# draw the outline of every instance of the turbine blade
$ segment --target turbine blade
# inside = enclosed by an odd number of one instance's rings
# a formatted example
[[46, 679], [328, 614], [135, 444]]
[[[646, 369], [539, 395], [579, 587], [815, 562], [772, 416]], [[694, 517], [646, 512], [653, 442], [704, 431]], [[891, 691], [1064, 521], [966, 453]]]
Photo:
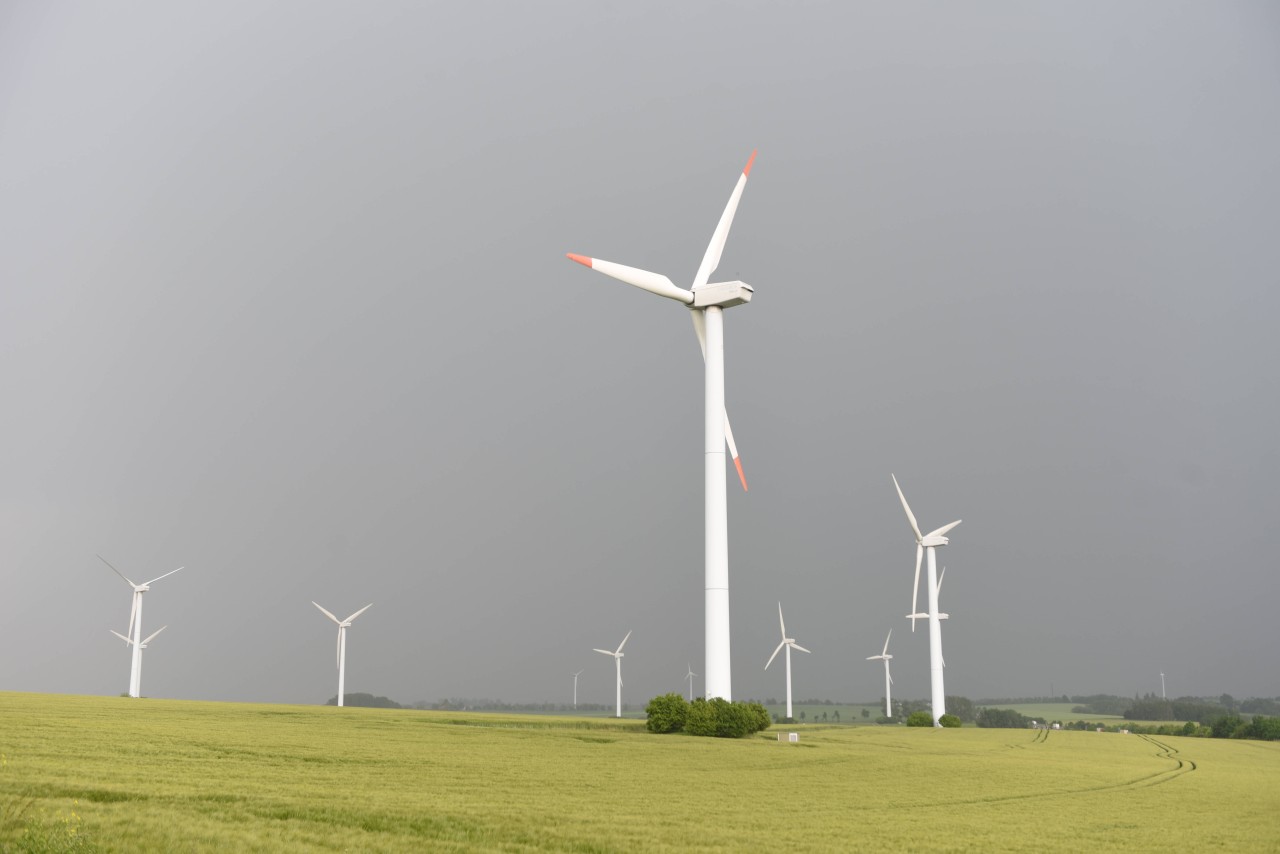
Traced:
[[807, 653], [811, 653], [811, 651], [795, 643], [790, 644], [790, 646], [795, 649]]
[[779, 652], [786, 646], [785, 642], [781, 642], [770, 657], [764, 668], [767, 670], [770, 665]]
[[585, 671], [581, 670], [571, 675], [575, 677], [581, 676], [580, 675]]
[[[749, 491], [743, 468], [732, 431], [729, 418], [726, 410], [725, 417], [725, 436], [729, 451], [740, 479], [744, 492]], [[701, 351], [705, 362], [705, 316], [702, 310], [692, 310], [691, 315], [695, 332], [698, 339]]]
[[593, 648], [594, 651], [610, 656], [614, 656], [616, 654], [612, 651], [597, 648]]
[[782, 636], [785, 640], [786, 633], [785, 628], [785, 624], [783, 620], [783, 614], [780, 602], [779, 601], [778, 605], [781, 633]]
[[149, 585], [153, 583], [177, 572], [186, 567], [183, 566], [162, 575], [145, 583], [145, 585]]
[[888, 673], [888, 670], [887, 674], [890, 685], [894, 684], [891, 674]]
[[887, 649], [892, 632], [892, 629], [890, 629], [885, 642], [884, 647], [882, 651], [882, 655], [887, 654]]
[[112, 634], [124, 641], [128, 644], [132, 644], [133, 641], [129, 638], [113, 630], [109, 630]]
[[928, 534], [929, 537], [938, 536], [942, 536], [956, 526], [960, 524], [962, 520], [957, 520], [949, 524], [936, 529]]
[[135, 590], [131, 602], [131, 609], [127, 631], [130, 637], [133, 638], [135, 631], [135, 627], [136, 613], [139, 593]]
[[718, 223], [694, 280], [692, 288], [696, 289], [707, 283], [710, 276], [718, 266], [739, 202], [756, 155], [754, 149], [749, 160], [737, 182], [725, 209]]
[[116, 574], [128, 583], [132, 587], [138, 587], [134, 583], [105, 559], [101, 555], [97, 555], [101, 561], [114, 571]]
[[341, 621], [334, 615], [332, 613], [325, 609], [313, 600], [313, 605], [317, 608], [334, 622], [340, 625]]
[[568, 258], [611, 277], [658, 295], [678, 301], [688, 305], [693, 303], [693, 296], [691, 292], [677, 286], [666, 276], [637, 268], [567, 252]]
[[162, 627], [142, 641], [142, 645], [145, 646], [166, 628], [167, 628], [167, 625]]
[[725, 432], [725, 436], [729, 451], [743, 487], [744, 492], [748, 491], [748, 487], [743, 468], [731, 428], [728, 416], [726, 411], [724, 420]]
[[347, 618], [344, 622], [350, 622], [363, 613], [371, 607], [373, 603], [370, 603], [359, 610]]
[[944, 565], [938, 579], [937, 586], [937, 591], [940, 592], [945, 576], [946, 566]]
[[335, 645], [335, 670], [341, 670], [341, 648], [343, 632], [341, 626], [339, 626], [338, 632]]
[[915, 579], [913, 585], [913, 599], [911, 604], [912, 614], [910, 615], [912, 619], [912, 630], [914, 633], [915, 623], [915, 614], [917, 610], [919, 578], [923, 553], [923, 546], [918, 544], [915, 571]]
[[629, 631], [623, 639], [616, 651], [616, 653], [620, 653], [625, 644], [631, 635], [633, 631]]
[[923, 538], [916, 519], [913, 514], [897, 481], [895, 476], [891, 473], [895, 487], [896, 488], [914, 534], [918, 542]]

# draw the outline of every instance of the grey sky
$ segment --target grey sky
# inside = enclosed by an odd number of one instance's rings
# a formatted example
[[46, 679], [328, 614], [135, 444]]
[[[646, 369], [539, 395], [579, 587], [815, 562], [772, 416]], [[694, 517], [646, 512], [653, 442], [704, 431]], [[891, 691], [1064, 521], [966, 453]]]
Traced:
[[170, 626], [145, 654], [143, 693], [186, 698], [320, 703], [334, 693], [333, 628], [310, 599], [343, 616], [373, 601], [348, 634], [348, 688], [410, 701], [455, 696], [567, 702], [578, 669], [583, 702], [611, 702], [613, 663], [590, 648], [615, 646], [628, 629], [625, 702], [681, 688], [687, 660], [702, 673], [701, 361], [684, 309], [569, 263], [568, 250], [662, 272], [687, 285], [750, 150], [760, 149], [717, 277], [753, 283], [755, 301], [726, 313], [728, 403], [752, 491], [729, 491], [734, 695], [783, 696], [782, 673], [761, 670], [777, 641], [776, 601], [808, 655], [795, 660], [795, 695], [872, 700], [882, 694], [881, 642], [892, 626], [896, 694], [928, 696], [927, 636], [907, 623], [914, 545], [888, 475], [895, 471], [925, 528], [964, 518], [941, 557], [947, 692], [971, 696], [1157, 691], [1162, 670], [1171, 694], [1277, 695], [1277, 574], [1265, 565], [1280, 479], [1276, 270], [1280, 268], [1280, 14], [1273, 3], [877, 4], [14, 3], [0, 6], [0, 554], [8, 613], [0, 689], [115, 694], [127, 688], [128, 653], [107, 629], [125, 630], [129, 591], [93, 554], [145, 579], [187, 565], [147, 594], [144, 631]]

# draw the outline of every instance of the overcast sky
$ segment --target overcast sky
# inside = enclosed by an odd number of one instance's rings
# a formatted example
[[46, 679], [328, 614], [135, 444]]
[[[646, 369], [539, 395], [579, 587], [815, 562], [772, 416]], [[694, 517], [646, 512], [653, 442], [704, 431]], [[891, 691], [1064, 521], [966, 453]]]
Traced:
[[94, 556], [99, 553], [139, 582], [185, 565], [146, 594], [143, 633], [169, 626], [145, 652], [142, 693], [173, 698], [319, 703], [335, 694], [334, 627], [310, 602], [344, 616], [372, 602], [348, 633], [347, 687], [409, 702], [454, 697], [569, 702], [577, 669], [581, 702], [613, 701], [613, 661], [590, 650], [616, 646], [627, 631], [624, 701], [639, 704], [703, 670], [702, 363], [685, 309], [566, 261], [572, 251], [661, 272], [687, 287], [747, 156], [759, 150], [716, 278], [751, 282], [755, 300], [726, 313], [727, 400], [751, 490], [728, 489], [734, 696], [783, 697], [783, 670], [762, 668], [778, 641], [777, 602], [807, 655], [793, 659], [795, 696], [874, 701], [884, 690], [879, 651], [891, 627], [895, 696], [929, 696], [927, 628], [908, 623], [915, 545], [889, 476], [896, 473], [925, 531], [963, 518], [941, 553], [947, 693], [977, 697], [1158, 691], [1163, 670], [1169, 695], [1280, 696], [1280, 574], [1269, 564], [1280, 482], [1277, 316], [1280, 312], [1280, 7], [1268, 2], [926, 3], [29, 3], [0, 4], [0, 557], [6, 618], [0, 689], [114, 695], [128, 689], [129, 651], [107, 631], [127, 629], [130, 589]]

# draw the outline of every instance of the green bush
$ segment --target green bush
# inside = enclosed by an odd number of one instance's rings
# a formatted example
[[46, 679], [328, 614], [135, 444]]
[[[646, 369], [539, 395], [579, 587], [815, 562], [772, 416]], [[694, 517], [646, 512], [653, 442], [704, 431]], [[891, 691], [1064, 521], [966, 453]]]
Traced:
[[716, 736], [717, 716], [714, 706], [701, 697], [697, 697], [688, 707], [683, 731], [696, 736]]
[[720, 698], [714, 698], [709, 701], [698, 697], [688, 707], [684, 722], [684, 731], [692, 735], [731, 738], [740, 738], [762, 730], [771, 725], [770, 714], [759, 703], [730, 702]]
[[909, 727], [932, 727], [934, 723], [931, 713], [926, 711], [914, 711], [908, 717], [905, 724]]
[[684, 727], [690, 704], [678, 693], [669, 693], [651, 699], [646, 707], [647, 720], [646, 725], [649, 731], [655, 733], [670, 733], [679, 731]]
[[946, 728], [958, 728], [962, 725], [960, 717], [956, 715], [947, 713], [941, 716], [938, 720], [939, 725]]
[[764, 706], [757, 702], [751, 702], [746, 705], [755, 715], [756, 721], [754, 731], [758, 732], [768, 729], [773, 723], [772, 716]]

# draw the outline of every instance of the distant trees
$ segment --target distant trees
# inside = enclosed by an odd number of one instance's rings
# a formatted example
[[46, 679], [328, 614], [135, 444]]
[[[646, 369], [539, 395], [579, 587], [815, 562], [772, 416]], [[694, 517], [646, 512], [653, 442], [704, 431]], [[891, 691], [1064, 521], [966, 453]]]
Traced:
[[907, 727], [931, 727], [935, 724], [930, 712], [922, 710], [918, 710], [911, 713], [906, 720]]
[[[344, 698], [344, 706], [359, 707], [400, 709], [405, 707], [401, 704], [386, 697], [373, 695], [366, 693], [345, 693]], [[327, 700], [326, 705], [337, 706], [337, 695]]]
[[962, 722], [972, 722], [976, 719], [977, 707], [968, 697], [947, 695], [945, 699], [945, 704], [948, 714], [952, 714], [959, 718]]
[[977, 726], [985, 728], [1024, 728], [1030, 725], [1031, 719], [1011, 709], [983, 708], [978, 713], [975, 720]]

